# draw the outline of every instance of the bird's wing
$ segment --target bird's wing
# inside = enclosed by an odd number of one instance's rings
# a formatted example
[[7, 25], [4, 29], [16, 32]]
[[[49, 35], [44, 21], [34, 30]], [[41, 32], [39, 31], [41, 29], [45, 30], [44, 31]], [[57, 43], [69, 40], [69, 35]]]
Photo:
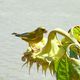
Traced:
[[35, 32], [29, 32], [21, 34], [21, 37], [26, 37], [28, 39], [33, 40], [37, 37]]

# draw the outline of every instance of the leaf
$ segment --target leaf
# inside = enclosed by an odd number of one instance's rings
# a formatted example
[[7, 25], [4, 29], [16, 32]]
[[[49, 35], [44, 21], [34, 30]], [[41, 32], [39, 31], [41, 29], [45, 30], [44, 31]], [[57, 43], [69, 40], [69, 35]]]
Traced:
[[69, 70], [70, 80], [80, 80], [80, 59], [79, 61], [78, 56], [77, 49], [75, 48], [79, 48], [75, 46], [77, 45], [73, 43], [74, 44], [70, 44], [67, 49], [69, 49], [69, 51], [67, 51], [67, 53], [69, 61]]
[[72, 28], [71, 31], [70, 31], [74, 38], [76, 38], [79, 43], [80, 43], [80, 26], [76, 26]]
[[68, 58], [65, 54], [60, 60], [58, 65], [57, 74], [57, 80], [80, 80], [80, 61], [78, 59], [72, 58]]
[[70, 76], [70, 80], [80, 80], [80, 61], [74, 58], [71, 58], [69, 65], [69, 70]]
[[64, 55], [59, 61], [57, 72], [57, 80], [70, 80], [69, 77], [69, 65], [68, 61], [67, 56]]

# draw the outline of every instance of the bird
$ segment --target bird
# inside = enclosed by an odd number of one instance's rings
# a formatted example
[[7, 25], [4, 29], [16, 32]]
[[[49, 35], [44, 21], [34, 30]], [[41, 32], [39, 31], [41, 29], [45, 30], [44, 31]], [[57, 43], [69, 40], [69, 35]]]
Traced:
[[28, 32], [20, 34], [14, 32], [14, 33], [11, 34], [14, 35], [17, 37], [19, 37], [23, 40], [27, 42], [28, 42], [29, 46], [32, 48], [36, 47], [35, 46], [35, 44], [39, 43], [43, 38], [44, 33], [47, 33], [47, 29], [46, 31], [45, 27], [38, 27], [38, 28], [31, 32]]

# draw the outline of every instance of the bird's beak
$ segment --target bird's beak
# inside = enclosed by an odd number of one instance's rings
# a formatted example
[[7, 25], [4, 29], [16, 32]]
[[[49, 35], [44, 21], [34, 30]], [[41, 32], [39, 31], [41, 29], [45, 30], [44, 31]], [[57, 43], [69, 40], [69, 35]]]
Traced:
[[49, 31], [45, 30], [44, 33], [47, 33]]

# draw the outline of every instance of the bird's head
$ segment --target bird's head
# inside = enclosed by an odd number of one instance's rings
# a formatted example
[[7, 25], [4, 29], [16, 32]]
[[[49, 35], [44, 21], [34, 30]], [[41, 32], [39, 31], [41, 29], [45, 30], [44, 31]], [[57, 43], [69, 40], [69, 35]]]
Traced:
[[39, 27], [35, 30], [42, 33], [47, 33], [47, 29], [46, 31], [45, 27]]

